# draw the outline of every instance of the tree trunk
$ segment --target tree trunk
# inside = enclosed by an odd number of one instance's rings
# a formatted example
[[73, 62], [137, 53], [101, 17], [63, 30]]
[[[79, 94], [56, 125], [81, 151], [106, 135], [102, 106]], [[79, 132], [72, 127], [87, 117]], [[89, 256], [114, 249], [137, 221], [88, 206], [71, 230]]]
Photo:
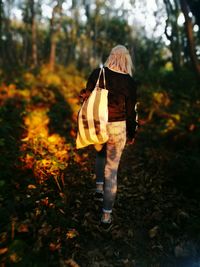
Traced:
[[195, 43], [193, 32], [193, 27], [192, 20], [189, 15], [190, 10], [186, 0], [180, 0], [180, 2], [181, 8], [185, 18], [185, 27], [187, 38], [188, 47], [190, 55], [191, 61], [195, 70], [195, 71], [200, 79], [200, 64], [199, 62], [196, 54]]
[[2, 29], [3, 15], [3, 4], [2, 0], [0, 0], [0, 56], [1, 54], [0, 61], [0, 65], [2, 62], [2, 53], [3, 55], [2, 51], [3, 52], [2, 37]]
[[51, 25], [51, 37], [50, 54], [49, 65], [50, 71], [54, 71], [55, 67], [56, 55], [56, 49], [57, 45], [58, 37], [60, 31], [61, 25], [61, 20], [62, 6], [62, 2], [64, 1], [60, 0], [60, 1], [58, 0], [56, 5], [54, 7], [52, 12]]
[[35, 18], [32, 24], [32, 52], [33, 66], [36, 67], [37, 67], [38, 63], [38, 59], [37, 48], [36, 37], [37, 39], [36, 34], [36, 29]]
[[[165, 5], [166, 7], [167, 17], [165, 29], [165, 34], [167, 38], [170, 42], [170, 47], [172, 54], [172, 62], [174, 70], [176, 71], [180, 70], [181, 64], [182, 64], [182, 60], [181, 56], [182, 46], [180, 36], [180, 32], [177, 23], [178, 16], [179, 14], [179, 10], [177, 5], [176, 0], [174, 2], [174, 4], [173, 4], [168, 0], [164, 0]], [[171, 34], [168, 34], [167, 29], [168, 26], [170, 26], [172, 31]]]
[[32, 42], [32, 59], [33, 67], [37, 67], [38, 63], [37, 45], [37, 41], [36, 26], [35, 15], [34, 0], [30, 0], [31, 19], [31, 26]]
[[57, 47], [56, 41], [53, 35], [51, 38], [51, 43], [50, 54], [50, 58], [49, 65], [50, 71], [51, 71], [53, 72], [55, 68], [55, 64], [56, 50], [56, 45]]
[[55, 58], [56, 44], [54, 36], [55, 35], [54, 31], [54, 27], [55, 13], [55, 8], [54, 6], [52, 13], [52, 17], [50, 22], [51, 24], [51, 35], [50, 42], [51, 40], [50, 47], [50, 54], [49, 65], [50, 71], [54, 71], [55, 65]]

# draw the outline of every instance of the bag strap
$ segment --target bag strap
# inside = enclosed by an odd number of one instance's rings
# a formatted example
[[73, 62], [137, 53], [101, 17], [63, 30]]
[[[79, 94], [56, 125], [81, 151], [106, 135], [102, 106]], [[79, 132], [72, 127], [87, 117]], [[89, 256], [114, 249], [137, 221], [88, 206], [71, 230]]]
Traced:
[[105, 69], [102, 67], [100, 70], [97, 82], [96, 83], [97, 86], [99, 86], [100, 78], [102, 71], [103, 73], [103, 88], [107, 89], [106, 88], [106, 84], [105, 75]]
[[97, 85], [99, 86], [100, 77], [102, 72], [102, 68], [101, 67], [99, 74], [96, 84]]
[[106, 84], [105, 73], [105, 69], [103, 67], [103, 88], [106, 89]]

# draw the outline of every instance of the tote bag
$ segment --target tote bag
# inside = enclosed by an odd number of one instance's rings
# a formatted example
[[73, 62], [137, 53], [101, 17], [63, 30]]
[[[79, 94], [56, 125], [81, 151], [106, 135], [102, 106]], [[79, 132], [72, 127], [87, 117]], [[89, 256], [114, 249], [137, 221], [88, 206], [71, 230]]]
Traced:
[[[105, 76], [105, 72], [104, 68], [101, 68], [98, 79], [96, 83], [95, 87], [88, 98], [84, 102], [78, 114], [78, 130], [76, 142], [76, 147], [77, 149], [85, 147], [92, 144], [97, 145], [107, 142], [108, 138], [107, 130], [108, 114], [108, 91], [106, 88]], [[103, 89], [99, 85], [100, 77], [103, 72]]]

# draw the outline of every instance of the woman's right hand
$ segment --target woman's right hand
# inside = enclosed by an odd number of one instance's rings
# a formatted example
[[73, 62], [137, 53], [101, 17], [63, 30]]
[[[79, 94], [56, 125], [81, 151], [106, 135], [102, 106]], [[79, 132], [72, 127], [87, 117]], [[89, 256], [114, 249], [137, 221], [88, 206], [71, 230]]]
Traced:
[[81, 100], [81, 102], [83, 102], [89, 97], [90, 93], [90, 92], [85, 89], [82, 89], [80, 93], [79, 97]]

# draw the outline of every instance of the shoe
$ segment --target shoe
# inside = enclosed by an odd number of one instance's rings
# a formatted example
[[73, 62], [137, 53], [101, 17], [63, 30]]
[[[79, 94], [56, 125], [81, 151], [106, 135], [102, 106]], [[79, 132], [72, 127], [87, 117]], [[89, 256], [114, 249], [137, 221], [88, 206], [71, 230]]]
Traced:
[[103, 192], [98, 192], [96, 191], [94, 195], [94, 200], [97, 201], [103, 202]]
[[109, 232], [112, 228], [113, 225], [112, 222], [111, 218], [108, 222], [102, 221], [101, 220], [100, 226], [100, 230], [105, 232]]

